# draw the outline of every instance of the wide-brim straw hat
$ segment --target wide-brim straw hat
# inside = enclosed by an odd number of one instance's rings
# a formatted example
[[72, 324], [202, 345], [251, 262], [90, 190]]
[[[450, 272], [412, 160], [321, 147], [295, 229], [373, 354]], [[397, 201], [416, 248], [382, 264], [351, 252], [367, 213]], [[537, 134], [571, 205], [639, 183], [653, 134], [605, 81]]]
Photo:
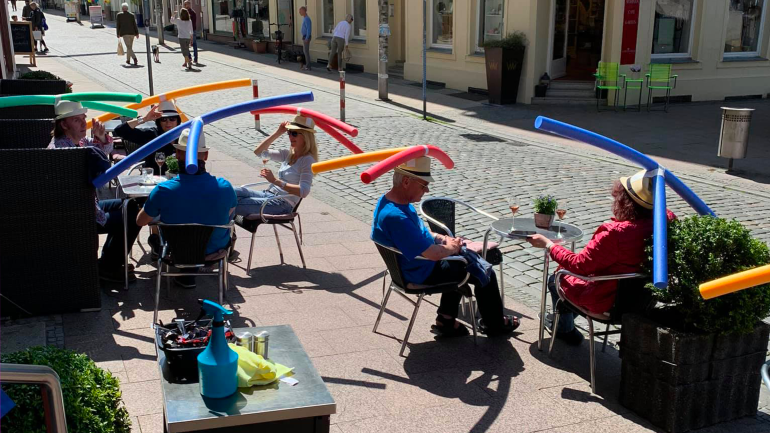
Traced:
[[[191, 129], [187, 128], [182, 131], [177, 143], [174, 144], [175, 149], [182, 151], [186, 151], [190, 130]], [[208, 152], [209, 148], [205, 145], [205, 133], [202, 131], [199, 137], [198, 146], [198, 153], [204, 153]]]
[[168, 101], [163, 101], [159, 104], [157, 112], [161, 114], [161, 117], [176, 117], [180, 116], [180, 115], [173, 103], [174, 102]]
[[397, 172], [407, 176], [424, 180], [428, 182], [433, 182], [434, 180], [431, 175], [431, 158], [423, 156], [406, 162], [398, 166], [395, 170]]
[[641, 206], [647, 209], [653, 209], [652, 177], [647, 176], [648, 170], [642, 170], [629, 177], [620, 177], [619, 181], [632, 199]]
[[315, 133], [315, 124], [313, 119], [306, 117], [298, 115], [286, 126], [286, 130], [291, 130], [306, 131], [311, 133]]
[[56, 104], [55, 109], [55, 113], [56, 115], [55, 120], [58, 120], [79, 115], [86, 114], [88, 110], [82, 106], [79, 102], [69, 101], [61, 101]]

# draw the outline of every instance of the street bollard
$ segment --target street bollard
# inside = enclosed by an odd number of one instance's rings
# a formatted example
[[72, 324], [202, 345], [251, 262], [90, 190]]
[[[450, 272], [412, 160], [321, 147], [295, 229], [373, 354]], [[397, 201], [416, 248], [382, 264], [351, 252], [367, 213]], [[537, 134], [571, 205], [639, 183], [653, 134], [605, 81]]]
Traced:
[[345, 72], [340, 70], [340, 121], [345, 122]]
[[749, 134], [749, 130], [753, 109], [748, 109], [721, 107], [723, 109], [719, 141], [718, 152], [718, 157], [728, 158], [728, 172], [732, 171], [733, 167], [733, 159], [742, 159], [746, 157]]
[[145, 35], [147, 58], [148, 75], [149, 85], [149, 95], [152, 96], [154, 95], [153, 74], [152, 70], [151, 49], [149, 30], [149, 25], [145, 25]]
[[[252, 79], [253, 96], [254, 100], [259, 98], [258, 85], [258, 80], [256, 79]], [[260, 117], [259, 113], [254, 115], [255, 121], [255, 129], [259, 131], [261, 131], [261, 124]]]

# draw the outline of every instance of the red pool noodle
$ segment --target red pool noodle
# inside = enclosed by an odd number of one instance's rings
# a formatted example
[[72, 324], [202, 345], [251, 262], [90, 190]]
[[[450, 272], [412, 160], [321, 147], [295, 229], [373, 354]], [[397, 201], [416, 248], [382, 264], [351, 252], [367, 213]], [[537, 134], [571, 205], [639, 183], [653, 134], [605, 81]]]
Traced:
[[316, 125], [321, 129], [330, 135], [355, 154], [359, 154], [363, 152], [359, 147], [350, 140], [328, 124], [320, 120], [316, 120]]
[[251, 114], [298, 114], [303, 116], [312, 118], [317, 122], [324, 122], [346, 133], [352, 137], [356, 137], [358, 134], [358, 129], [339, 120], [318, 112], [304, 108], [287, 105], [283, 105], [260, 110], [251, 111]]
[[423, 156], [430, 156], [442, 163], [446, 168], [451, 169], [454, 167], [454, 163], [450, 157], [441, 149], [432, 145], [420, 145], [408, 149], [391, 156], [361, 173], [361, 179], [363, 183], [368, 184], [383, 174], [410, 160]]

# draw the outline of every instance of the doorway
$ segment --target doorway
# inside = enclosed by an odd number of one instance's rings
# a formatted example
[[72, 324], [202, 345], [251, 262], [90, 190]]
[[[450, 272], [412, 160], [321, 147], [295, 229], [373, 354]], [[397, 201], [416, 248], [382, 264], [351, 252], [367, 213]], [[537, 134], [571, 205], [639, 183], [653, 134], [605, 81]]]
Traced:
[[605, 0], [552, 0], [553, 19], [551, 24], [550, 67], [549, 73], [552, 79], [560, 78], [567, 80], [593, 81], [597, 65], [601, 57], [605, 7]]

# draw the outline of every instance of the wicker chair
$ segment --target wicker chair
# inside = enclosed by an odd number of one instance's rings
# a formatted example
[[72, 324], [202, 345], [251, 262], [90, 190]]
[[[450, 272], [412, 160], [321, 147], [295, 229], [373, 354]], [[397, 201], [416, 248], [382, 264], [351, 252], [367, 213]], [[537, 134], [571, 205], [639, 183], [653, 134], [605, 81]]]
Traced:
[[88, 149], [12, 149], [0, 150], [0, 172], [8, 174], [0, 185], [0, 200], [3, 210], [0, 214], [0, 284], [2, 288], [2, 316], [21, 314], [38, 315], [101, 309], [101, 295], [98, 279], [97, 254], [99, 242], [96, 226], [94, 198], [95, 190], [88, 180]]
[[54, 128], [54, 121], [51, 119], [0, 119], [0, 145], [0, 149], [21, 149], [46, 148], [51, 141], [51, 134]]
[[55, 112], [55, 107], [52, 105], [26, 105], [24, 106], [6, 107], [0, 108], [0, 119], [53, 119], [56, 117]]
[[16, 79], [2, 79], [0, 82], [0, 94], [5, 95], [55, 95], [67, 93], [67, 84], [65, 80], [38, 80]]

